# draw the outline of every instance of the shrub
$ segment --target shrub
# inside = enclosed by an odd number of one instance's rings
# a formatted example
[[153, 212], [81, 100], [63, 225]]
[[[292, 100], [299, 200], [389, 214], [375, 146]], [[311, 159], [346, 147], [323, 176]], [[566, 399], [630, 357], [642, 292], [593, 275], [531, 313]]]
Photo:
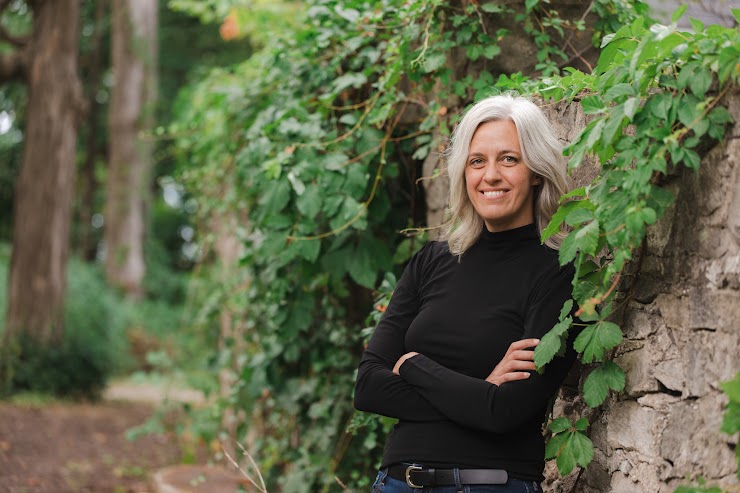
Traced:
[[[10, 349], [15, 359], [5, 390], [14, 393], [26, 391], [47, 393], [59, 396], [94, 398], [98, 397], [110, 375], [128, 364], [129, 356], [124, 330], [126, 320], [121, 300], [106, 286], [98, 267], [71, 258], [68, 268], [68, 284], [64, 315], [65, 331], [62, 343], [44, 347], [21, 332]], [[0, 274], [7, 271], [7, 258], [1, 257]]]

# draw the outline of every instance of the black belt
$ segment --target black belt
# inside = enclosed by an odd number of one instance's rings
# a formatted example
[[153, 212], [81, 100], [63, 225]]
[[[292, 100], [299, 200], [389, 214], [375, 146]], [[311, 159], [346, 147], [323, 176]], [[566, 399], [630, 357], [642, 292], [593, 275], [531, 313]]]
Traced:
[[[457, 485], [453, 469], [437, 469], [425, 468], [415, 465], [395, 465], [388, 468], [388, 476], [394, 479], [406, 482], [411, 488], [421, 488], [427, 486], [444, 486]], [[508, 479], [507, 471], [499, 469], [459, 469], [459, 478], [460, 484], [467, 485], [496, 484], [506, 484]]]

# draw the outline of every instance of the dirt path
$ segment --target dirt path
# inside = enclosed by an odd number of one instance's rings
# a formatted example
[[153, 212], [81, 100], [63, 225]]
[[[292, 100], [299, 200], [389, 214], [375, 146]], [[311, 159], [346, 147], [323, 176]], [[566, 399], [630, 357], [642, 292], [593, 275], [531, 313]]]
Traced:
[[0, 403], [0, 493], [154, 493], [150, 477], [159, 467], [182, 462], [181, 444], [175, 436], [149, 435], [134, 441], [126, 440], [125, 430], [144, 423], [152, 414], [154, 408], [152, 403], [121, 401], [103, 401], [95, 404], [54, 403], [40, 407]]

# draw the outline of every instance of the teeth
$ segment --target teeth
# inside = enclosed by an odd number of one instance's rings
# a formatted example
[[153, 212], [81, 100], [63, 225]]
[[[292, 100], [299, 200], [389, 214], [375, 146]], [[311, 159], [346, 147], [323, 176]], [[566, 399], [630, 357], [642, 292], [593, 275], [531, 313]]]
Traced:
[[484, 196], [487, 197], [496, 197], [504, 194], [506, 192], [504, 191], [499, 190], [497, 191], [487, 191], [483, 192]]

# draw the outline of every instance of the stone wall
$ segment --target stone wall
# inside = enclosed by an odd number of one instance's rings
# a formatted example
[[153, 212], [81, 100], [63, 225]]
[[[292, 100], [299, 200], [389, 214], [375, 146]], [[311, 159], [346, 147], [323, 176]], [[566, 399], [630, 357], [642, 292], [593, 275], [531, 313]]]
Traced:
[[[648, 230], [647, 245], [624, 319], [625, 340], [617, 352], [617, 360], [627, 373], [626, 391], [617, 397], [611, 396], [596, 415], [589, 434], [596, 445], [595, 459], [589, 468], [560, 479], [553, 462], [547, 464], [545, 491], [596, 493], [671, 492], [679, 485], [699, 476], [730, 491], [739, 491], [734, 454], [737, 438], [719, 432], [726, 400], [717, 384], [733, 377], [740, 369], [740, 162], [740, 127], [737, 123], [727, 132], [725, 141], [711, 149], [703, 159], [698, 174], [684, 169], [668, 177], [667, 186], [678, 198], [662, 219]], [[565, 143], [574, 138], [587, 121], [577, 105], [544, 108]], [[426, 181], [430, 226], [439, 223], [446, 200], [446, 178]], [[575, 392], [565, 390], [555, 407], [555, 415], [589, 412]], [[740, 122], [740, 95], [737, 91], [724, 99], [736, 122]], [[596, 169], [586, 165], [573, 176], [573, 186], [591, 179]], [[424, 165], [427, 176], [439, 163], [431, 156]], [[633, 285], [629, 275], [623, 285]]]
[[[738, 491], [734, 453], [737, 437], [729, 437], [719, 431], [726, 401], [717, 384], [733, 377], [740, 368], [740, 126], [736, 123], [727, 133], [725, 141], [711, 149], [704, 158], [698, 173], [684, 170], [669, 177], [667, 186], [678, 198], [662, 220], [648, 231], [647, 247], [623, 327], [626, 337], [617, 354], [617, 360], [627, 373], [627, 388], [619, 397], [607, 402], [599, 419], [592, 425], [591, 436], [598, 450], [593, 464], [582, 475], [575, 490], [581, 492], [671, 492], [688, 478], [703, 477], [710, 483], [723, 485], [727, 490]], [[740, 95], [736, 92], [725, 100], [736, 122], [740, 121]], [[557, 480], [550, 491], [560, 491]]]

